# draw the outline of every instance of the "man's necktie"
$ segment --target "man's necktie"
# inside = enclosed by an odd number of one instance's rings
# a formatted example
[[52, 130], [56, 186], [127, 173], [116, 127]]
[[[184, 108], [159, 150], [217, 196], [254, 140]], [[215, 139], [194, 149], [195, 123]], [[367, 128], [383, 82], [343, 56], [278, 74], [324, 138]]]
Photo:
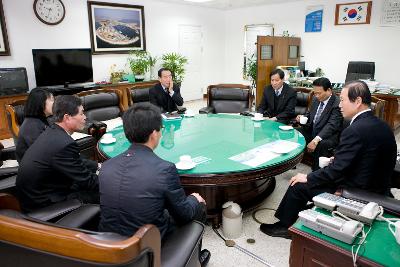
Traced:
[[277, 90], [276, 89], [275, 94], [278, 98], [280, 94], [280, 92], [281, 91]]
[[323, 108], [324, 106], [324, 102], [320, 102], [319, 106], [317, 110], [317, 112], [315, 116], [314, 123], [318, 122], [318, 120], [319, 120], [322, 113]]

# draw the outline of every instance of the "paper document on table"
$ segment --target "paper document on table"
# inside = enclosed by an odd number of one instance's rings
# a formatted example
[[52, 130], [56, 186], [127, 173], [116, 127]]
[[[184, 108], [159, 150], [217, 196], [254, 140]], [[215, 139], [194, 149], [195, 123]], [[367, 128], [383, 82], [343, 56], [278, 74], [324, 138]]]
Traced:
[[75, 132], [70, 136], [75, 140], [81, 139], [85, 137], [90, 136], [90, 135], [78, 132]]
[[240, 154], [231, 157], [228, 159], [238, 162], [252, 167], [256, 167], [277, 157], [281, 154], [287, 153], [297, 148], [300, 144], [283, 140], [278, 140], [273, 142], [272, 142], [244, 152]]
[[121, 117], [119, 117], [114, 119], [103, 121], [101, 121], [107, 125], [107, 132], [111, 131], [112, 130], [117, 127], [122, 126], [123, 124]]

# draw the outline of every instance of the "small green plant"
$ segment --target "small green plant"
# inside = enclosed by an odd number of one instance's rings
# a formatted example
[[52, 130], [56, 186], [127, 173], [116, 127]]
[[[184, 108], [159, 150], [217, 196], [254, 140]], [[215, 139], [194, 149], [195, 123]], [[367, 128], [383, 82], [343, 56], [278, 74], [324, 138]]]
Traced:
[[315, 71], [316, 77], [323, 77], [325, 75], [323, 70], [322, 69], [318, 67], [318, 69], [317, 67]]
[[178, 83], [182, 83], [184, 77], [185, 71], [185, 66], [188, 62], [187, 58], [177, 53], [167, 53], [163, 55], [162, 56], [162, 61], [163, 59], [162, 66], [163, 68], [167, 68], [171, 70], [174, 82]]
[[134, 50], [130, 52], [130, 55], [128, 59], [128, 63], [133, 74], [136, 75], [144, 75], [149, 69], [151, 65], [150, 64], [150, 59], [151, 57], [148, 52], [141, 50]]
[[255, 56], [254, 54], [249, 58], [247, 58], [246, 65], [244, 69], [243, 67], [243, 72], [246, 79], [250, 80], [252, 83], [253, 88], [255, 88], [256, 84], [257, 76], [257, 61]]
[[116, 70], [116, 64], [112, 64], [110, 68], [110, 82], [115, 83], [117, 83], [121, 81], [123, 76], [126, 73], [122, 70]]

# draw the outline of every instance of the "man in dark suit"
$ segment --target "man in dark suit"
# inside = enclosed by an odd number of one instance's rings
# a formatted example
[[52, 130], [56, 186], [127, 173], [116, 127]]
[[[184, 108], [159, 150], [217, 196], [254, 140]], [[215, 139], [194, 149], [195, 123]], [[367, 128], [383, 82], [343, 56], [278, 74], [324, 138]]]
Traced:
[[27, 150], [24, 155], [20, 164], [16, 184], [21, 205], [24, 211], [30, 211], [34, 209], [44, 207], [67, 199], [76, 198], [86, 203], [98, 203], [98, 180], [97, 176], [82, 160], [79, 153], [79, 148], [77, 144], [71, 136], [74, 131], [83, 129], [86, 117], [83, 112], [81, 101], [77, 96], [64, 95], [57, 97], [53, 106], [53, 116], [55, 123], [46, 128], [46, 129]]
[[[206, 216], [205, 200], [196, 192], [187, 197], [180, 183], [180, 178], [174, 164], [158, 157], [153, 151], [158, 146], [161, 136], [162, 121], [160, 110], [154, 105], [147, 103], [139, 103], [126, 111], [123, 117], [123, 125], [125, 134], [131, 145], [127, 151], [103, 163], [99, 174], [101, 214], [99, 227], [100, 231], [115, 232], [125, 236], [131, 236], [142, 226], [146, 224], [155, 224], [160, 231], [162, 239], [175, 229], [176, 225], [184, 224], [194, 220], [205, 222]], [[200, 258], [203, 267], [210, 257], [209, 251], [202, 251]]]
[[261, 113], [270, 120], [281, 122], [287, 124], [295, 116], [296, 94], [295, 90], [285, 83], [284, 82], [284, 72], [280, 69], [276, 69], [271, 72], [270, 76], [271, 80], [271, 85], [264, 88], [263, 96], [260, 104], [257, 109], [257, 112]]
[[[343, 123], [343, 118], [339, 106], [339, 97], [332, 93], [331, 82], [326, 78], [319, 78], [313, 82], [313, 87], [314, 97], [309, 111], [303, 116], [307, 117], [307, 123], [303, 125], [299, 130], [305, 138], [307, 143], [307, 151], [312, 153], [313, 158], [312, 171], [319, 169], [318, 163], [319, 157], [323, 156], [326, 157], [331, 157], [333, 154], [333, 150], [338, 145]], [[300, 115], [296, 117], [296, 121], [300, 123]]]
[[162, 112], [171, 112], [179, 110], [177, 106], [182, 106], [184, 101], [180, 93], [180, 89], [178, 85], [174, 84], [172, 77], [172, 72], [166, 68], [162, 68], [158, 71], [158, 75], [160, 83], [155, 86], [149, 90], [149, 98], [151, 103], [161, 108]]
[[262, 224], [259, 229], [270, 236], [284, 237], [289, 238], [287, 228], [295, 222], [300, 211], [306, 208], [307, 202], [311, 201], [313, 197], [323, 192], [333, 193], [338, 189], [346, 187], [362, 189], [384, 195], [389, 195], [391, 177], [396, 161], [396, 142], [392, 131], [388, 125], [373, 115], [369, 107], [371, 100], [371, 95], [367, 84], [361, 81], [353, 81], [345, 84], [340, 95], [340, 108], [344, 118], [351, 120], [350, 125], [342, 132], [339, 145], [336, 150], [333, 161], [330, 165], [306, 175], [300, 173], [291, 178], [289, 182], [289, 187], [278, 208], [275, 215], [280, 221], [274, 224]]

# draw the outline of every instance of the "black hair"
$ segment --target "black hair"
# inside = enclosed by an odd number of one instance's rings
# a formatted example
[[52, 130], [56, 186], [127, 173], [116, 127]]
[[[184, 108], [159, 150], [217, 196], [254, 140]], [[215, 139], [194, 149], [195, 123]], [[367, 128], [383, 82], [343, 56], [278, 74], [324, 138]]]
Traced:
[[173, 72], [168, 68], [162, 68], [158, 70], [158, 77], [161, 78], [162, 77], [162, 73], [163, 71], [167, 71], [171, 72], [171, 75], [173, 75]]
[[82, 102], [80, 98], [74, 95], [59, 95], [61, 96], [57, 96], [53, 105], [53, 117], [55, 122], [62, 122], [65, 114], [67, 114], [71, 116], [73, 116], [77, 115], [79, 111], [79, 107], [82, 106]]
[[160, 108], [150, 103], [137, 103], [126, 111], [122, 117], [123, 121], [123, 126], [125, 135], [131, 143], [140, 143], [142, 144], [148, 141], [151, 134], [154, 130], [160, 131], [162, 124], [161, 112]]
[[322, 78], [319, 78], [313, 81], [313, 86], [321, 86], [324, 90], [325, 91], [329, 90], [327, 89], [332, 89], [332, 86], [330, 80], [324, 77], [320, 77]]
[[284, 79], [285, 73], [284, 74], [283, 70], [279, 69], [275, 69], [270, 73], [270, 77], [272, 77], [274, 75], [278, 74], [280, 78], [280, 79]]
[[346, 82], [343, 88], [348, 88], [348, 97], [351, 102], [355, 102], [355, 101], [359, 96], [361, 99], [363, 104], [370, 105], [371, 103], [371, 94], [368, 86], [365, 82], [358, 80], [354, 81]]
[[52, 94], [48, 91], [44, 89], [40, 88], [36, 88], [32, 90], [31, 91], [28, 96], [27, 101], [24, 107], [24, 113], [25, 117], [29, 117], [38, 118], [44, 122], [47, 122], [45, 113], [44, 112], [46, 104], [46, 100], [52, 96]]

